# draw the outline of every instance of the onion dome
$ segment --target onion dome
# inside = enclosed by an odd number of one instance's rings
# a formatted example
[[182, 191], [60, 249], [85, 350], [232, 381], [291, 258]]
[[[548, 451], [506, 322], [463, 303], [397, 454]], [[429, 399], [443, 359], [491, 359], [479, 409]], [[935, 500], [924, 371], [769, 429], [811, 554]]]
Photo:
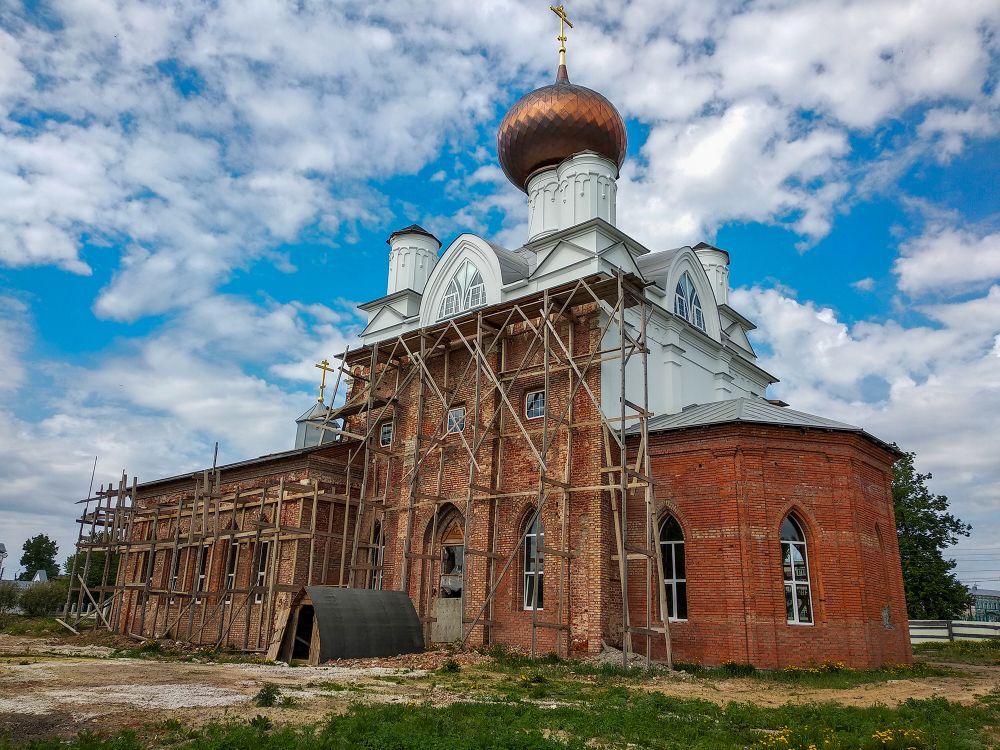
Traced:
[[627, 138], [624, 120], [611, 102], [601, 94], [588, 88], [570, 83], [565, 64], [559, 66], [556, 82], [528, 93], [512, 106], [501, 122], [497, 137], [498, 157], [504, 173], [513, 184], [525, 192], [528, 181], [538, 171], [556, 166], [564, 160], [582, 151], [592, 151], [612, 161], [620, 170], [626, 154]]

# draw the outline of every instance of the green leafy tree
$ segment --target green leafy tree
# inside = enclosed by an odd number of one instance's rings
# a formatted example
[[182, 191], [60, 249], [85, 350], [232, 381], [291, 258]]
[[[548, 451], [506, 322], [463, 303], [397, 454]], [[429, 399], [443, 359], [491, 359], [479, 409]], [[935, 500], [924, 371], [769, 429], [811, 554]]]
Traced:
[[[65, 575], [73, 575], [73, 583], [78, 583], [76, 576], [83, 576], [86, 568], [86, 583], [89, 589], [101, 585], [107, 553], [103, 551], [91, 551], [89, 567], [86, 563], [87, 554], [85, 550], [68, 556], [64, 566]], [[119, 555], [113, 554], [108, 568], [107, 577], [108, 583], [113, 584], [116, 579], [119, 561]], [[92, 538], [94, 542], [100, 542], [107, 538], [107, 532], [98, 532]]]
[[957, 542], [960, 536], [968, 536], [972, 527], [948, 512], [948, 497], [931, 493], [925, 484], [933, 475], [918, 473], [914, 466], [915, 453], [909, 452], [898, 459], [894, 467], [893, 498], [904, 586], [909, 617], [915, 619], [956, 619], [962, 616], [970, 606], [972, 598], [970, 592], [956, 577], [953, 571], [957, 563], [943, 557], [943, 550]]
[[21, 593], [19, 604], [22, 610], [29, 616], [40, 617], [49, 615], [66, 602], [67, 587], [64, 581], [48, 581], [43, 583], [38, 583], [26, 589]]
[[18, 604], [20, 589], [13, 581], [0, 581], [0, 616], [4, 615], [12, 611]]
[[23, 553], [20, 560], [20, 565], [26, 569], [20, 576], [20, 580], [31, 580], [37, 571], [44, 569], [49, 577], [53, 578], [59, 574], [59, 567], [55, 560], [58, 552], [58, 545], [45, 534], [39, 534], [26, 541], [23, 546]]

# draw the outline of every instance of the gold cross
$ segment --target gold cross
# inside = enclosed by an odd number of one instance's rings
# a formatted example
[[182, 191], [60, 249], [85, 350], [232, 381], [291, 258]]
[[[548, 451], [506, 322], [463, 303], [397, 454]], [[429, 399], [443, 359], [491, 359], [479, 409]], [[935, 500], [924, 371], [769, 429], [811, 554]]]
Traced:
[[549, 7], [560, 19], [560, 35], [556, 38], [560, 42], [559, 57], [559, 65], [565, 65], [566, 56], [566, 50], [565, 43], [567, 40], [565, 33], [565, 25], [574, 28], [567, 15], [563, 5]]
[[319, 363], [315, 365], [315, 367], [322, 370], [321, 382], [319, 390], [319, 395], [317, 401], [320, 403], [324, 403], [324, 393], [326, 386], [325, 381], [327, 372], [334, 372], [337, 368], [330, 368], [328, 359], [324, 359]]

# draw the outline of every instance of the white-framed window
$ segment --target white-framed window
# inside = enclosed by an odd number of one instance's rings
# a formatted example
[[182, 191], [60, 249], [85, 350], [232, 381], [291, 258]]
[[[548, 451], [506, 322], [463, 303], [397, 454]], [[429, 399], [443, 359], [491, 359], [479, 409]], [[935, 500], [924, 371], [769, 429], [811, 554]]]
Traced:
[[228, 592], [224, 600], [226, 604], [230, 604], [232, 600], [232, 591], [236, 586], [236, 576], [238, 567], [239, 551], [239, 547], [238, 543], [234, 541], [230, 541], [227, 553], [226, 570], [225, 587]]
[[465, 406], [461, 406], [450, 409], [447, 416], [447, 433], [458, 433], [464, 431], [465, 425], [466, 411]]
[[263, 590], [266, 585], [266, 581], [270, 547], [270, 542], [264, 541], [259, 544], [259, 556], [255, 573], [255, 577], [254, 584], [257, 590], [254, 596], [254, 603], [259, 604], [263, 602], [264, 598], [264, 592]]
[[660, 526], [660, 541], [668, 619], [678, 621], [687, 620], [686, 575], [683, 532], [677, 520], [672, 516], [668, 516]]
[[780, 532], [784, 588], [787, 620], [788, 624], [813, 624], [813, 618], [806, 538], [800, 523], [790, 513], [781, 524]]
[[[199, 562], [196, 580], [195, 593], [200, 594], [206, 590], [208, 569], [208, 563], [211, 545], [204, 545], [201, 549], [201, 558]], [[200, 604], [202, 600], [200, 596], [195, 598], [195, 604]]]
[[392, 444], [393, 434], [393, 421], [382, 422], [380, 426], [379, 438], [380, 446], [387, 447]]
[[444, 319], [483, 306], [487, 303], [486, 289], [482, 275], [472, 263], [466, 260], [461, 265], [449, 283], [439, 309], [438, 319]]
[[706, 330], [704, 314], [699, 295], [689, 274], [684, 271], [675, 290], [674, 312], [702, 331]]
[[372, 567], [369, 578], [369, 589], [382, 590], [385, 544], [385, 538], [383, 529], [381, 523], [376, 520], [372, 536], [374, 547], [371, 551], [370, 558]]
[[528, 391], [525, 397], [525, 414], [528, 419], [534, 419], [543, 417], [545, 412], [545, 406], [546, 398], [544, 390]]
[[541, 550], [544, 546], [544, 530], [540, 514], [535, 519], [525, 536], [524, 545], [523, 586], [523, 609], [528, 610], [536, 609], [541, 611], [544, 607], [544, 554]]

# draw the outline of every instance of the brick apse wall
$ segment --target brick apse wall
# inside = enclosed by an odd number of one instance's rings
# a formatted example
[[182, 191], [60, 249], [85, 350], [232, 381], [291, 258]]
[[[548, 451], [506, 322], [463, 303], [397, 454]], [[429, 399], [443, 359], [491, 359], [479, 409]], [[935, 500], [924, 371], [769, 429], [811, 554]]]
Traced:
[[[865, 437], [851, 433], [750, 425], [726, 425], [653, 435], [651, 447], [658, 517], [673, 514], [684, 531], [689, 620], [670, 624], [676, 660], [713, 664], [731, 660], [769, 667], [807, 664], [811, 661], [834, 660], [859, 668], [912, 661], [891, 493], [893, 455]], [[786, 623], [779, 527], [789, 512], [795, 515], [806, 533], [814, 616], [811, 626]]]

